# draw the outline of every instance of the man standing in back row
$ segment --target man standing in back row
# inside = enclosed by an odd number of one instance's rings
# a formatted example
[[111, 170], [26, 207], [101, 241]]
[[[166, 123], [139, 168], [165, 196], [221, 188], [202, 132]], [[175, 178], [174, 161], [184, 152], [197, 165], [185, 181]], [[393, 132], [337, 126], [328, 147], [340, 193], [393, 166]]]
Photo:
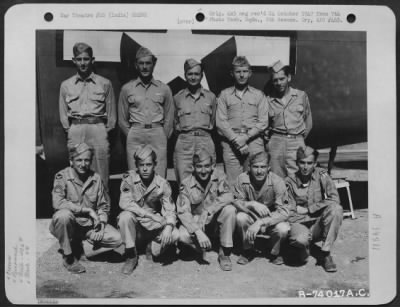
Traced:
[[216, 162], [215, 146], [210, 134], [214, 127], [215, 121], [216, 105], [216, 96], [210, 91], [202, 88], [201, 83], [203, 75], [203, 69], [201, 63], [193, 59], [187, 59], [184, 64], [184, 68], [187, 87], [179, 92], [174, 96], [175, 108], [175, 130], [179, 134], [176, 145], [174, 155], [174, 165], [178, 184], [180, 184], [185, 177], [191, 175], [193, 169], [192, 162], [193, 155], [197, 149], [204, 147], [212, 154], [212, 159]]
[[231, 74], [234, 79], [234, 86], [228, 88], [222, 91], [218, 99], [216, 121], [216, 125], [219, 133], [222, 137], [223, 159], [228, 181], [231, 186], [235, 183], [236, 178], [247, 169], [248, 160], [248, 156], [256, 152], [264, 151], [264, 142], [261, 135], [268, 126], [268, 105], [266, 98], [262, 92], [248, 84], [249, 79], [252, 73], [250, 64], [245, 56], [236, 56], [233, 61]]
[[312, 120], [309, 100], [307, 94], [303, 91], [290, 87], [291, 77], [289, 66], [283, 65], [281, 61], [278, 61], [271, 66], [273, 91], [267, 97], [269, 108], [269, 129], [267, 129], [265, 134], [266, 146], [266, 150], [269, 151], [271, 158], [271, 171], [283, 178], [297, 170], [296, 161], [296, 152], [297, 148], [304, 145], [304, 140], [308, 135], [312, 127]]
[[157, 59], [149, 49], [141, 47], [136, 54], [136, 66], [139, 76], [136, 80], [131, 80], [122, 87], [119, 99], [119, 125], [123, 132], [127, 137], [126, 143], [128, 168], [131, 170], [136, 170], [135, 162], [133, 158], [134, 154], [139, 147], [143, 145], [151, 145], [158, 157], [158, 161], [155, 172], [164, 178], [166, 177], [167, 165], [167, 141], [172, 132], [174, 109], [172, 93], [169, 87], [160, 81], [153, 79], [153, 72]]
[[109, 80], [93, 72], [95, 59], [93, 56], [93, 51], [91, 47], [85, 43], [80, 42], [75, 44], [73, 48], [73, 62], [77, 69], [77, 74], [62, 82], [60, 90], [59, 105], [60, 120], [62, 125], [68, 136], [68, 147], [85, 142], [94, 149], [92, 168], [95, 172], [99, 173], [107, 191], [108, 189], [109, 163], [110, 151], [108, 137], [108, 132], [114, 128], [116, 120], [116, 113], [115, 99], [112, 85]]

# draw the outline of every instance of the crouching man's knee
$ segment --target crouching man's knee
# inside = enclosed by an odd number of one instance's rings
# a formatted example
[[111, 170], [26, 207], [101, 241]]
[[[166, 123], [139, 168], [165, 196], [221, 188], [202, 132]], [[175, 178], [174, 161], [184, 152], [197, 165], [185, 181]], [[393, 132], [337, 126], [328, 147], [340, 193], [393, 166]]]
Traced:
[[292, 224], [291, 227], [289, 234], [289, 244], [294, 247], [301, 248], [307, 248], [311, 239], [311, 235], [309, 230], [306, 226], [299, 224]]

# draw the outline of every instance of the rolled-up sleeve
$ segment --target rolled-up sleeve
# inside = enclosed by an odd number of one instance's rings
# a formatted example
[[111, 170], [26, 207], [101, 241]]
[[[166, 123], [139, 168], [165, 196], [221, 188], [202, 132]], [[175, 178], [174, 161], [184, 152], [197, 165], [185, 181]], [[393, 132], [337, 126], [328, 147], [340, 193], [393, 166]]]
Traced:
[[164, 114], [164, 127], [165, 135], [166, 135], [168, 139], [171, 135], [173, 131], [174, 121], [174, 112], [175, 114], [174, 108], [175, 110], [174, 102], [171, 90], [166, 84], [165, 93]]
[[62, 83], [60, 88], [59, 99], [59, 113], [61, 125], [62, 125], [65, 131], [69, 131], [68, 130], [70, 126], [68, 118], [68, 106], [66, 100], [67, 91], [66, 90], [65, 85], [66, 84]]
[[187, 190], [184, 186], [181, 186], [179, 195], [177, 201], [177, 213], [178, 217], [182, 224], [187, 230], [190, 234], [194, 233], [196, 231], [200, 228], [198, 224], [196, 222], [191, 211], [191, 204], [189, 196], [189, 192]]
[[168, 182], [165, 182], [163, 186], [163, 194], [161, 200], [161, 214], [165, 219], [167, 224], [175, 225], [176, 223], [176, 209], [175, 205], [171, 196], [172, 193], [171, 188]]
[[108, 131], [112, 130], [115, 126], [116, 121], [117, 117], [117, 110], [113, 87], [112, 86], [111, 81], [107, 86], [106, 91], [106, 95], [105, 99], [106, 103], [107, 121], [107, 127], [106, 125], [107, 131]]
[[312, 122], [312, 117], [310, 104], [309, 99], [307, 94], [306, 93], [304, 98], [305, 100], [304, 106], [305, 110], [304, 115], [305, 128], [304, 137], [306, 138], [310, 132], [312, 128], [313, 123]]

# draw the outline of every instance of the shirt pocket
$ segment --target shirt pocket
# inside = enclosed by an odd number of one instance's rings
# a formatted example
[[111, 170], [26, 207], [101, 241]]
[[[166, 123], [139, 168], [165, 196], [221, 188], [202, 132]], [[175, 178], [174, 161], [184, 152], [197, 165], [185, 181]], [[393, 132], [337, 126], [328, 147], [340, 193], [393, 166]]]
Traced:
[[89, 97], [91, 100], [99, 103], [104, 103], [105, 99], [105, 93], [103, 92], [94, 92], [90, 94]]
[[291, 105], [289, 108], [291, 112], [301, 114], [304, 112], [304, 106], [301, 104], [293, 104], [295, 105]]
[[190, 125], [191, 121], [191, 111], [189, 110], [181, 109], [177, 111], [178, 120], [180, 125], [183, 129], [188, 127]]
[[67, 95], [65, 99], [65, 100], [68, 104], [73, 103], [73, 102], [78, 100], [79, 99], [79, 95], [73, 95], [69, 94], [71, 95]]
[[258, 105], [256, 101], [251, 100], [247, 102], [247, 107], [244, 111], [250, 116], [257, 116], [258, 112]]
[[200, 105], [200, 111], [202, 115], [207, 117], [209, 118], [211, 117], [213, 112], [211, 104], [205, 103], [204, 103]]

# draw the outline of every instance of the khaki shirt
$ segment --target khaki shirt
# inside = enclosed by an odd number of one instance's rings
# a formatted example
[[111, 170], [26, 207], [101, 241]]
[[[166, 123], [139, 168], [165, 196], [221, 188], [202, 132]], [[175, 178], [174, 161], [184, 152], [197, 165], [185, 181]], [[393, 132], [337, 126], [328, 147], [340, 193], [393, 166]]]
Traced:
[[119, 99], [119, 125], [126, 136], [128, 134], [131, 124], [151, 125], [152, 123], [161, 124], [164, 128], [165, 133], [168, 138], [172, 132], [173, 125], [174, 107], [172, 93], [169, 87], [160, 81], [154, 79], [146, 86], [139, 77], [135, 80], [131, 80], [122, 87]]
[[246, 172], [239, 175], [234, 188], [235, 197], [246, 207], [248, 207], [248, 201], [256, 201], [268, 207], [271, 212], [271, 216], [260, 219], [264, 222], [264, 225], [271, 226], [275, 225], [288, 219], [290, 213], [290, 209], [288, 203], [288, 199], [287, 192], [284, 180], [276, 174], [269, 172], [264, 184], [258, 192], [255, 189], [250, 180], [249, 173]]
[[204, 225], [210, 223], [213, 217], [220, 209], [234, 201], [233, 195], [230, 191], [226, 176], [222, 171], [215, 169], [211, 175], [210, 180], [205, 189], [201, 185], [196, 179], [193, 174], [185, 178], [181, 184], [180, 191], [177, 202], [177, 208], [178, 218], [188, 231], [190, 233], [194, 233], [196, 230], [204, 228]]
[[[164, 217], [165, 224], [176, 225], [176, 208], [171, 196], [171, 189], [168, 181], [157, 174], [156, 173], [151, 184], [147, 187], [144, 185], [139, 175], [133, 169], [124, 174], [121, 186], [121, 194], [119, 204], [120, 208], [123, 210], [129, 211], [135, 214], [140, 223], [146, 213], [149, 212]], [[154, 224], [149, 227], [145, 226], [149, 230], [153, 229]]]
[[88, 78], [84, 80], [77, 74], [62, 82], [60, 90], [59, 101], [60, 122], [65, 130], [68, 130], [70, 126], [69, 119], [87, 117], [98, 117], [104, 119], [108, 131], [115, 127], [117, 113], [116, 109], [114, 92], [111, 82], [107, 79], [92, 72]]
[[[333, 181], [327, 172], [321, 168], [315, 168], [314, 172], [312, 173], [311, 180], [307, 186], [303, 185], [299, 177], [295, 174], [290, 174], [286, 179], [286, 184], [288, 189], [289, 203], [291, 207], [291, 215], [289, 221], [291, 222], [312, 220], [320, 214], [318, 211], [332, 204], [341, 204], [337, 190]], [[296, 206], [301, 206], [307, 208], [309, 213], [308, 215], [303, 215], [297, 214]]]
[[236, 133], [232, 129], [240, 129], [244, 128], [249, 130], [247, 133], [251, 138], [263, 132], [268, 126], [268, 104], [265, 95], [259, 90], [249, 86], [245, 89], [242, 98], [237, 95], [235, 87], [233, 86], [222, 91], [218, 98], [216, 120], [216, 124], [219, 134], [226, 137], [230, 141], [236, 137]]
[[215, 95], [211, 92], [205, 89], [201, 88], [199, 97], [195, 98], [187, 88], [177, 93], [174, 97], [175, 107], [175, 130], [179, 132], [184, 131], [190, 131], [196, 129], [202, 129], [210, 131], [214, 128], [216, 109], [217, 104]]
[[307, 136], [312, 128], [312, 120], [310, 104], [307, 94], [303, 91], [289, 87], [289, 92], [285, 97], [287, 100], [287, 104], [283, 103], [281, 99], [275, 97], [269, 96], [267, 98], [269, 106], [269, 115], [270, 129], [272, 133], [274, 132], [287, 134]]
[[100, 220], [107, 223], [110, 210], [110, 200], [100, 177], [97, 173], [91, 172], [86, 182], [82, 183], [79, 178], [76, 177], [72, 168], [68, 167], [56, 173], [52, 193], [52, 202], [54, 210], [66, 209], [70, 210], [76, 217], [77, 222], [82, 226], [92, 226], [94, 221], [86, 214], [82, 214], [82, 208], [92, 208], [97, 214]]

